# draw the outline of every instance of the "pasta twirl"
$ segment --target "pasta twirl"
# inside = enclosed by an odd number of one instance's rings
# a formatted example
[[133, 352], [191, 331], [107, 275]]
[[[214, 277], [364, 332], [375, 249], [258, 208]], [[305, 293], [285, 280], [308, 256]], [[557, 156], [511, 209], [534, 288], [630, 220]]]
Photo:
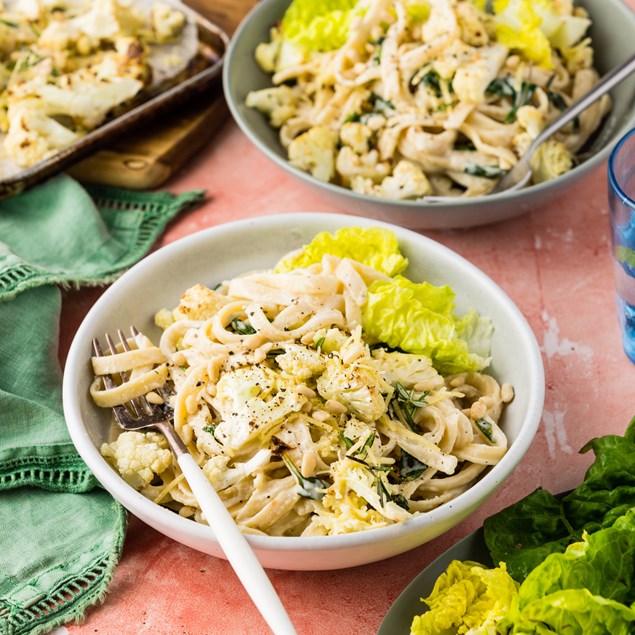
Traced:
[[[497, 463], [507, 451], [507, 439], [499, 424], [505, 402], [513, 398], [513, 389], [478, 370], [441, 374], [430, 356], [390, 348], [365, 331], [366, 304], [376, 285], [387, 285], [393, 278], [350, 258], [326, 255], [318, 262], [284, 272], [275, 270], [253, 272], [225, 282], [215, 291], [198, 284], [185, 292], [177, 309], [160, 311], [155, 318], [164, 331], [157, 346], [140, 336], [135, 354], [121, 352], [97, 361], [96, 372], [111, 369], [130, 371], [130, 379], [118, 388], [121, 402], [137, 393], [151, 369], [160, 369], [174, 389], [171, 399], [176, 429], [244, 532], [283, 536], [331, 535], [358, 531], [404, 521], [453, 499], [471, 486], [488, 467]], [[152, 500], [196, 521], [205, 521], [192, 494], [160, 435], [124, 432], [101, 450], [126, 480]], [[112, 405], [112, 398], [105, 398], [96, 381], [92, 391], [98, 403]]]

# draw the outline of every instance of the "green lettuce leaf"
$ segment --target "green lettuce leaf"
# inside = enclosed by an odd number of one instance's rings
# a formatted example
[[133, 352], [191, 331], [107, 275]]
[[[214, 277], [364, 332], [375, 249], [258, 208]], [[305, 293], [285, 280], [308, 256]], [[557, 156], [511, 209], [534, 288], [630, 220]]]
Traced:
[[396, 236], [392, 231], [378, 227], [365, 228], [359, 227], [346, 227], [338, 230], [333, 234], [322, 232], [316, 235], [310, 244], [304, 246], [301, 250], [286, 257], [275, 266], [275, 272], [286, 272], [296, 268], [305, 268], [312, 264], [320, 262], [323, 256], [327, 254], [355, 260], [389, 276], [393, 276], [405, 270], [408, 265], [408, 260], [401, 254]]
[[[453, 561], [438, 579], [430, 596], [422, 600], [430, 610], [414, 618], [411, 627], [411, 635], [444, 635], [452, 633], [465, 633], [469, 629], [475, 633], [494, 633], [496, 625], [506, 615], [517, 592], [517, 585], [507, 573], [504, 566], [492, 569], [488, 569], [477, 563], [469, 562]], [[458, 625], [464, 625], [463, 630], [455, 630]]]
[[623, 437], [616, 435], [606, 435], [592, 440], [583, 447], [581, 452], [592, 450], [595, 454], [595, 460], [586, 472], [583, 482], [563, 498], [558, 498], [539, 488], [528, 496], [485, 520], [484, 525], [485, 541], [494, 562], [505, 561], [511, 576], [520, 583], [549, 553], [563, 552], [570, 543], [580, 540], [584, 532], [591, 533], [600, 529], [613, 526], [615, 521], [635, 505], [635, 416], [629, 424]]
[[294, 0], [289, 6], [282, 19], [281, 30], [283, 38], [290, 40], [311, 51], [327, 51], [337, 49], [344, 44], [348, 36], [350, 19], [357, 0]]
[[635, 627], [635, 611], [629, 607], [635, 598], [633, 584], [635, 577], [635, 509], [631, 509], [611, 527], [584, 535], [583, 540], [569, 545], [564, 553], [552, 554], [530, 572], [521, 586], [505, 621], [507, 626], [513, 625], [512, 633], [565, 633], [573, 635], [592, 633], [631, 634]]
[[[371, 338], [407, 352], [426, 355], [431, 358], [434, 366], [442, 373], [452, 373], [482, 370], [490, 363], [484, 352], [489, 349], [492, 331], [491, 322], [473, 311], [459, 319], [454, 313], [454, 293], [448, 285], [437, 287], [426, 282], [414, 283], [401, 276], [396, 276], [392, 281], [375, 281], [369, 286], [367, 302], [363, 309], [363, 328]], [[474, 344], [473, 353], [470, 349], [470, 344]]]

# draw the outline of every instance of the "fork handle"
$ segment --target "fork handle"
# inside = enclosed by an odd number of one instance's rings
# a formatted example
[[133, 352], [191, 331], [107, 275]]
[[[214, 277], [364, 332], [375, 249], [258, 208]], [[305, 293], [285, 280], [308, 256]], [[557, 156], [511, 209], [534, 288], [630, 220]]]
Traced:
[[178, 455], [178, 463], [215, 536], [231, 565], [265, 620], [275, 635], [297, 635], [284, 607], [271, 582], [241, 531], [215, 490], [190, 453]]

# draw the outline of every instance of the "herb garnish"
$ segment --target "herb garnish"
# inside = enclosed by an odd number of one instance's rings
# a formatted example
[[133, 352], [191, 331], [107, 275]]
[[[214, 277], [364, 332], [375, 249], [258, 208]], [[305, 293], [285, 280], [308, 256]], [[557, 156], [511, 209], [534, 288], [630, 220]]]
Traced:
[[493, 430], [492, 423], [486, 419], [483, 418], [476, 420], [476, 424], [479, 429], [489, 441], [493, 441]]
[[398, 419], [412, 430], [416, 432], [416, 424], [414, 420], [414, 415], [418, 408], [428, 405], [424, 398], [430, 393], [426, 391], [418, 396], [415, 395], [414, 390], [407, 391], [401, 383], [397, 382], [395, 385], [395, 394], [391, 404], [394, 412]]
[[516, 118], [516, 114], [519, 108], [529, 103], [533, 97], [537, 87], [534, 83], [522, 80], [519, 92], [513, 85], [511, 79], [507, 78], [496, 78], [487, 86], [486, 91], [488, 93], [511, 99], [513, 104], [511, 109], [505, 119], [506, 124], [512, 123]]
[[320, 501], [324, 496], [329, 485], [327, 482], [317, 477], [304, 477], [288, 456], [287, 454], [283, 454], [282, 457], [289, 470], [298, 482], [299, 487], [298, 492], [302, 497]]
[[234, 318], [230, 323], [229, 327], [238, 334], [242, 335], [246, 335], [255, 334], [256, 330], [247, 322], [239, 318]]
[[399, 469], [399, 477], [401, 482], [413, 480], [419, 477], [428, 467], [426, 464], [420, 461], [415, 457], [406, 452], [402, 448], [398, 465]]
[[381, 115], [387, 118], [388, 117], [396, 113], [396, 109], [393, 103], [372, 92], [366, 104], [362, 106], [363, 113], [352, 113], [345, 118], [345, 122], [359, 122], [363, 124], [366, 124], [369, 118], [374, 115]]
[[507, 171], [495, 165], [483, 166], [474, 164], [464, 167], [464, 173], [474, 176], [483, 178], [494, 179], [499, 177], [506, 173]]

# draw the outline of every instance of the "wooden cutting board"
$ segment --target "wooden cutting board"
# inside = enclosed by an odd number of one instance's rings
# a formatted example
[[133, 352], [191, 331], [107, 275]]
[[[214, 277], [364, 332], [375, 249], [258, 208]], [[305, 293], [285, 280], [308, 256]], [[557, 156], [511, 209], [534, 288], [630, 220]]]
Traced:
[[[219, 80], [216, 85], [184, 106], [178, 107], [170, 115], [139, 129], [133, 134], [114, 141], [105, 148], [72, 167], [68, 172], [80, 181], [98, 183], [141, 190], [152, 189], [160, 186], [173, 174], [179, 170], [208, 142], [227, 119], [229, 112], [223, 96]], [[256, 0], [188, 0], [187, 5], [219, 26], [230, 36]]]

